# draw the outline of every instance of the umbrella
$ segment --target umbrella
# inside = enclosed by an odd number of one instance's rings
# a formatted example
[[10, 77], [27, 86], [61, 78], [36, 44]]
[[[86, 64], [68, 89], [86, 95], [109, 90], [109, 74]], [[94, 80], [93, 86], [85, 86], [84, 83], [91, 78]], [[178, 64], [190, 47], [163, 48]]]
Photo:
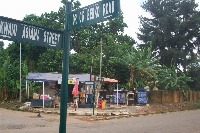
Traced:
[[77, 95], [79, 94], [78, 89], [78, 81], [76, 77], [76, 81], [73, 89], [72, 94]]
[[[79, 94], [78, 89], [78, 81], [76, 77], [76, 81], [73, 89], [72, 94], [77, 95]], [[77, 97], [76, 99], [76, 103], [75, 110], [76, 112], [76, 107], [78, 107], [77, 101]]]

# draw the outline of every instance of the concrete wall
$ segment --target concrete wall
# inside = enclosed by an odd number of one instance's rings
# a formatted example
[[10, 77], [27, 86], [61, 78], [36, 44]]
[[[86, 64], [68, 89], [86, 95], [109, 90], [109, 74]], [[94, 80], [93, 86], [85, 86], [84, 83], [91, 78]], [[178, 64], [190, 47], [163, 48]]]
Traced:
[[185, 93], [185, 96], [182, 91], [163, 91], [157, 90], [159, 91], [153, 91], [147, 92], [148, 100], [148, 102], [176, 102], [191, 101], [196, 101], [200, 100], [200, 92], [198, 91], [189, 91]]

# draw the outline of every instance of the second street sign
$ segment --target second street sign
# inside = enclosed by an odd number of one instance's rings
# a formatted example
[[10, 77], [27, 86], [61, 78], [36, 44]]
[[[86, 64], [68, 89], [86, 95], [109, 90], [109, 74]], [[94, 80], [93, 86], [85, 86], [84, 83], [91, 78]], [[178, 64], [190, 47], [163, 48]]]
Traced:
[[49, 47], [53, 48], [60, 49], [62, 48], [63, 38], [63, 31], [53, 30], [49, 28], [38, 26], [24, 22], [8, 18], [0, 16], [0, 39], [3, 39], [7, 40], [20, 42], [24, 43], [33, 44], [41, 46]]
[[85, 81], [85, 85], [94, 85], [94, 82], [92, 81]]
[[70, 26], [70, 30], [74, 30], [85, 26], [101, 22], [118, 17], [121, 15], [120, 2], [120, 0], [105, 0], [98, 2], [91, 5], [87, 6], [83, 8], [78, 9], [74, 11], [72, 11], [71, 15]]

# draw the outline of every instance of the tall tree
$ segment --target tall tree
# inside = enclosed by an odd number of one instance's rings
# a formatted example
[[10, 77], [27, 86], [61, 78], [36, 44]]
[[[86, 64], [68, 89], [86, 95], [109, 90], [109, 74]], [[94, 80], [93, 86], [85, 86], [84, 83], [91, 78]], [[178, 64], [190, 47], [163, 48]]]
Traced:
[[[200, 46], [200, 30], [199, 32], [200, 24], [200, 19], [199, 17], [200, 13], [197, 9], [198, 5], [195, 2], [195, 0], [147, 0], [142, 6], [143, 9], [149, 13], [150, 13], [151, 17], [145, 17], [141, 16], [140, 19], [141, 24], [140, 33], [137, 34], [139, 39], [143, 41], [146, 44], [152, 41], [152, 51], [154, 52], [154, 56], [158, 56], [160, 60], [160, 63], [170, 68], [171, 64], [176, 66], [181, 65], [185, 68], [189, 63], [193, 61], [195, 55], [193, 51], [195, 48]], [[142, 47], [148, 46], [149, 45], [139, 45]]]

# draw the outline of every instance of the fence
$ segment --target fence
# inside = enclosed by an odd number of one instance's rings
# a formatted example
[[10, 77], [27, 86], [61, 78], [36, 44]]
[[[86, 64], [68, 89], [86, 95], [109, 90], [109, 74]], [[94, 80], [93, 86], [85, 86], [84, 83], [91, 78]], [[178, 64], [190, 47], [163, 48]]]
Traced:
[[147, 94], [148, 98], [148, 102], [176, 102], [191, 101], [196, 101], [200, 100], [200, 92], [198, 91], [189, 91], [185, 92], [185, 94], [181, 91], [161, 91], [157, 90], [159, 91], [149, 91]]

